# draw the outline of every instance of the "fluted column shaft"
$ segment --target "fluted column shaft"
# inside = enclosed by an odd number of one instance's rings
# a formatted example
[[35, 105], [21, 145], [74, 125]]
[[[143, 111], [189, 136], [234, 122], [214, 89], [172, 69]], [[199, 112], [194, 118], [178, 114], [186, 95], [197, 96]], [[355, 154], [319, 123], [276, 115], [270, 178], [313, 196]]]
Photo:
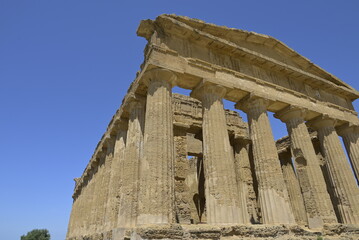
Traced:
[[73, 231], [74, 219], [75, 215], [74, 211], [75, 201], [73, 201], [72, 207], [70, 215], [70, 217], [67, 230], [66, 239], [68, 239], [73, 236]]
[[80, 212], [81, 210], [81, 218], [79, 221], [80, 225], [79, 230], [79, 236], [88, 234], [86, 230], [90, 212], [89, 210], [90, 208], [90, 204], [89, 200], [91, 196], [90, 187], [90, 180], [88, 175], [84, 178], [86, 179], [84, 182], [81, 192], [82, 200], [81, 207]]
[[90, 229], [91, 223], [91, 213], [93, 202], [94, 196], [95, 198], [94, 187], [94, 182], [95, 184], [94, 177], [94, 169], [91, 169], [88, 174], [89, 174], [89, 179], [87, 185], [87, 191], [88, 193], [86, 197], [87, 205], [86, 216], [83, 230], [86, 235], [88, 234]]
[[224, 109], [223, 108], [222, 98], [225, 93], [225, 88], [218, 86], [204, 83], [202, 86], [196, 88], [190, 95], [198, 98], [202, 101], [203, 121], [202, 125], [203, 137], [203, 156], [204, 170], [206, 182], [205, 186], [206, 200], [207, 222], [210, 224], [224, 224], [243, 223], [243, 219], [241, 219], [241, 211], [246, 211], [246, 209], [241, 209], [238, 187], [236, 181], [233, 152], [230, 145]]
[[276, 147], [266, 109], [267, 102], [263, 99], [251, 97], [235, 106], [242, 108], [247, 114], [251, 138], [253, 146], [253, 155], [256, 175], [258, 183], [259, 201], [261, 210], [262, 222], [265, 224], [290, 224], [295, 223], [294, 217], [290, 206], [288, 194], [285, 184]]
[[354, 171], [357, 178], [357, 181], [359, 181], [359, 127], [357, 126], [346, 126], [342, 128], [341, 128], [339, 132], [342, 138], [347, 152], [351, 162]]
[[312, 126], [317, 129], [318, 135], [321, 145], [321, 149], [325, 156], [329, 171], [330, 177], [334, 186], [334, 190], [336, 197], [338, 200], [338, 209], [342, 222], [348, 224], [359, 224], [359, 189], [349, 164], [347, 160], [336, 131], [334, 127], [335, 121], [327, 118], [321, 118], [312, 123]]
[[82, 218], [82, 213], [81, 209], [82, 211], [83, 197], [83, 189], [81, 189], [81, 191], [78, 197], [77, 202], [78, 200], [77, 211], [77, 217], [75, 230], [76, 236], [80, 236], [81, 230], [82, 220], [81, 222]]
[[282, 168], [284, 178], [288, 192], [293, 213], [297, 224], [302, 225], [307, 225], [308, 223], [307, 215], [302, 194], [300, 186], [292, 164], [291, 155], [290, 153], [286, 152], [279, 155], [280, 160]]
[[76, 231], [78, 216], [78, 210], [77, 212], [78, 204], [78, 195], [74, 200], [72, 206], [72, 207], [68, 229], [67, 238], [76, 236]]
[[128, 125], [128, 129], [126, 145], [125, 156], [126, 159], [122, 173], [122, 180], [123, 182], [121, 190], [119, 211], [118, 216], [118, 227], [134, 227], [136, 223], [138, 198], [139, 178], [139, 169], [143, 146], [144, 121], [145, 115], [145, 101], [131, 100], [128, 106], [128, 110], [130, 114]]
[[106, 140], [105, 159], [103, 166], [101, 175], [102, 179], [101, 183], [101, 187], [99, 190], [99, 196], [97, 216], [97, 228], [96, 228], [98, 233], [104, 232], [105, 230], [104, 223], [105, 225], [105, 215], [106, 211], [107, 203], [109, 188], [110, 175], [113, 156], [115, 138], [108, 138], [108, 140]]
[[236, 177], [238, 186], [239, 194], [240, 208], [244, 210], [241, 213], [241, 222], [246, 224], [250, 224], [250, 219], [257, 219], [254, 203], [256, 201], [251, 201], [249, 194], [250, 191], [254, 193], [253, 186], [253, 182], [252, 175], [248, 153], [247, 147], [248, 141], [240, 139], [236, 139], [234, 146], [234, 150], [235, 158], [234, 158], [236, 173]]
[[172, 110], [172, 89], [175, 79], [175, 75], [168, 70], [154, 69], [147, 72], [144, 77], [148, 82], [148, 90], [146, 104], [145, 126], [144, 137], [144, 152], [140, 167], [140, 184], [138, 213], [137, 224], [149, 224], [153, 223], [162, 224], [173, 222], [174, 178], [174, 148]]
[[120, 191], [122, 183], [122, 176], [123, 176], [122, 172], [124, 159], [124, 152], [126, 144], [127, 127], [124, 123], [120, 123], [118, 127], [119, 128], [116, 135], [116, 140], [114, 148], [114, 155], [112, 163], [110, 177], [108, 198], [105, 217], [105, 230], [108, 231], [116, 227], [117, 226], [117, 222], [119, 207]]
[[91, 234], [96, 233], [99, 219], [98, 212], [99, 210], [100, 192], [102, 184], [102, 180], [104, 164], [105, 160], [105, 154], [101, 151], [97, 156], [97, 164], [93, 179], [94, 183], [94, 190], [93, 194], [94, 194], [91, 206], [91, 213], [89, 230], [89, 234]]
[[321, 228], [324, 223], [335, 223], [337, 222], [333, 206], [329, 195], [327, 191], [326, 185], [311, 139], [306, 125], [304, 119], [304, 112], [298, 108], [290, 107], [275, 115], [286, 123], [287, 128], [291, 141], [291, 146], [299, 181], [303, 195], [307, 214], [308, 212], [308, 223], [310, 228]]

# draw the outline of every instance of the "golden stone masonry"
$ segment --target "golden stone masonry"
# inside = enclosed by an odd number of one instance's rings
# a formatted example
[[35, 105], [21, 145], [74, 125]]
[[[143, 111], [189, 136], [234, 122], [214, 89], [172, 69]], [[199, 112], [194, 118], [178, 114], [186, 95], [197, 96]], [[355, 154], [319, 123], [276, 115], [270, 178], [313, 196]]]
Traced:
[[[336, 77], [325, 71], [281, 42], [269, 36], [210, 24], [192, 18], [163, 14], [152, 20], [143, 20], [137, 31], [138, 35], [147, 39], [144, 61], [121, 106], [114, 116], [81, 177], [77, 178], [73, 196], [73, 204], [66, 240], [179, 239], [323, 239], [359, 239], [359, 190], [357, 181], [359, 176], [359, 120], [351, 102], [359, 97], [359, 92]], [[275, 142], [268, 117], [269, 110], [287, 126], [288, 136]], [[223, 99], [229, 100], [247, 115], [248, 125], [238, 112], [223, 109]], [[174, 86], [191, 90], [190, 96], [171, 93]], [[342, 148], [339, 136], [343, 139], [346, 148]]]

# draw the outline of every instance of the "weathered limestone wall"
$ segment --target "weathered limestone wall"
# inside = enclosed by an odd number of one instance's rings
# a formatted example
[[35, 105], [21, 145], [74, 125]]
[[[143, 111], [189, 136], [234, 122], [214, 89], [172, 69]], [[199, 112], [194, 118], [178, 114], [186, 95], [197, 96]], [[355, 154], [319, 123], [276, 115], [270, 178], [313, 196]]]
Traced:
[[[191, 211], [195, 211], [192, 205], [193, 201], [189, 186], [186, 184], [186, 180], [189, 176], [190, 167], [190, 163], [187, 157], [187, 138], [185, 129], [177, 128], [174, 133], [175, 151], [175, 172], [174, 176], [175, 186], [175, 204], [176, 222], [187, 224], [189, 224], [194, 221], [192, 217]], [[195, 183], [195, 188], [197, 185]]]

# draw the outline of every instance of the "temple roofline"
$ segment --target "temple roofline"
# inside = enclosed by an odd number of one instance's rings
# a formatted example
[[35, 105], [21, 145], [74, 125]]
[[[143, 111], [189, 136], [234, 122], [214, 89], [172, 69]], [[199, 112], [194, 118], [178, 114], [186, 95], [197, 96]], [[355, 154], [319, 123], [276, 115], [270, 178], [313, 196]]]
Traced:
[[[207, 46], [212, 47], [214, 46], [213, 41], [219, 44], [224, 45], [244, 51], [245, 54], [251, 54], [266, 61], [269, 61], [275, 64], [281, 64], [290, 71], [294, 71], [298, 74], [303, 74], [308, 78], [319, 86], [324, 84], [331, 88], [335, 87], [345, 92], [351, 100], [359, 99], [359, 92], [355, 89], [337, 77], [323, 69], [295, 51], [282, 42], [270, 36], [253, 32], [206, 23], [203, 21], [183, 16], [179, 16], [172, 14], [162, 14], [154, 20], [142, 20], [136, 34], [149, 40], [156, 29], [159, 27], [169, 32], [181, 32], [181, 35], [187, 37], [193, 37], [193, 35], [188, 33], [188, 30], [192, 30], [193, 33], [201, 38], [209, 38], [212, 42]], [[279, 53], [284, 55], [288, 58], [302, 68], [294, 67], [282, 61], [277, 60], [242, 46], [237, 41], [244, 41], [255, 44], [260, 44]]]

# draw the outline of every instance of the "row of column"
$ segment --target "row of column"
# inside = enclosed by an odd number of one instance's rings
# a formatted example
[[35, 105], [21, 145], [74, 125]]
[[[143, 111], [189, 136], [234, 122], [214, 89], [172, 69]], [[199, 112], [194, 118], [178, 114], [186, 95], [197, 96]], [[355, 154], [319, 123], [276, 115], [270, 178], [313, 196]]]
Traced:
[[109, 186], [112, 179], [112, 169], [116, 163], [113, 159], [117, 159], [116, 155], [116, 151], [114, 151], [115, 142], [110, 137], [106, 142], [105, 146], [99, 154], [97, 154], [97, 160], [93, 162], [93, 166], [85, 178], [81, 192], [75, 200], [73, 204], [69, 225], [68, 236], [77, 236], [95, 233], [104, 230], [103, 226], [106, 216], [106, 211], [108, 204], [109, 195], [112, 191], [106, 186]]
[[[71, 215], [81, 215], [81, 198], [85, 198], [91, 203], [91, 215], [95, 219], [69, 222], [72, 230], [76, 224], [82, 224], [79, 229], [85, 229], [93, 224], [94, 231], [98, 231], [95, 226], [105, 226], [105, 230], [121, 227], [125, 228], [143, 224], [161, 224], [174, 222], [174, 145], [172, 111], [172, 89], [177, 78], [170, 70], [154, 69], [146, 72], [143, 77], [148, 87], [146, 101], [133, 96], [128, 107], [129, 117], [127, 135], [124, 126], [118, 130], [113, 151], [109, 146], [95, 176], [95, 184], [89, 184], [83, 189], [84, 193], [75, 201], [73, 209], [80, 212]], [[304, 112], [296, 108], [287, 108], [276, 115], [286, 124], [292, 143], [292, 152], [307, 217], [293, 209], [289, 197], [295, 193], [287, 190], [267, 113], [268, 101], [251, 96], [236, 104], [237, 108], [244, 110], [247, 114], [252, 145], [255, 173], [258, 184], [258, 195], [262, 224], [292, 224], [299, 219], [313, 228], [320, 227], [325, 223], [335, 223], [336, 218], [330, 198], [327, 192], [325, 182], [304, 119]], [[247, 208], [246, 185], [238, 176], [236, 164], [240, 164], [240, 160], [235, 160], [229, 139], [222, 100], [226, 91], [223, 87], [204, 81], [190, 95], [201, 100], [203, 108], [203, 145], [207, 222], [211, 224], [241, 224], [250, 223]], [[359, 224], [359, 190], [347, 162], [332, 120], [319, 119], [311, 125], [317, 129], [339, 204], [340, 218], [345, 223]], [[358, 132], [342, 131], [344, 140], [354, 167], [358, 174], [358, 157], [359, 153]], [[292, 173], [285, 172], [287, 180], [294, 177]], [[86, 188], [92, 188], [86, 195]], [[241, 148], [235, 150], [239, 153]]]
[[337, 221], [331, 200], [326, 188], [326, 184], [310, 136], [304, 120], [305, 112], [297, 108], [289, 107], [276, 114], [276, 116], [286, 124], [291, 143], [292, 156], [294, 157], [294, 162], [304, 202], [309, 227], [314, 228], [320, 227], [325, 223], [334, 223]]
[[171, 90], [176, 76], [169, 71], [151, 71], [146, 74], [148, 89], [147, 99], [141, 99], [134, 95], [129, 97], [126, 109], [129, 114], [128, 124], [123, 122], [119, 125], [115, 143], [111, 145], [109, 141], [106, 145], [106, 152], [100, 152], [96, 158], [100, 158], [96, 162], [99, 166], [94, 166], [91, 175], [74, 202], [70, 218], [68, 237], [89, 235], [108, 231], [117, 228], [130, 228], [138, 224], [163, 223], [173, 222], [173, 194], [174, 190], [173, 181], [174, 163], [172, 105]]
[[[305, 215], [302, 210], [294, 211], [288, 196], [293, 194], [288, 193], [267, 113], [268, 101], [251, 95], [236, 105], [240, 109], [244, 110], [247, 114], [251, 139], [256, 178], [258, 182], [258, 198], [263, 224], [294, 223], [296, 219], [306, 224], [311, 228], [319, 228], [326, 224], [335, 223], [337, 220], [321, 169], [305, 122], [305, 114], [301, 109], [289, 107], [276, 114], [286, 125], [291, 140], [295, 166], [298, 176], [286, 174], [288, 182], [292, 178], [294, 183], [298, 178], [297, 192], [299, 189], [304, 203]], [[203, 149], [206, 184], [206, 202], [208, 223], [244, 223], [249, 219], [237, 212], [245, 213], [245, 202], [242, 197], [240, 186], [234, 182], [233, 163], [232, 156], [229, 152], [229, 143], [223, 109], [222, 99], [225, 93], [225, 88], [209, 82], [204, 81], [190, 95], [201, 100], [203, 107]], [[335, 190], [341, 222], [348, 224], [359, 224], [359, 190], [335, 129], [335, 122], [327, 118], [319, 118], [311, 122], [311, 126], [317, 130], [322, 150], [326, 158], [330, 176]], [[353, 131], [341, 131], [346, 146], [355, 170], [359, 146], [357, 133]]]

